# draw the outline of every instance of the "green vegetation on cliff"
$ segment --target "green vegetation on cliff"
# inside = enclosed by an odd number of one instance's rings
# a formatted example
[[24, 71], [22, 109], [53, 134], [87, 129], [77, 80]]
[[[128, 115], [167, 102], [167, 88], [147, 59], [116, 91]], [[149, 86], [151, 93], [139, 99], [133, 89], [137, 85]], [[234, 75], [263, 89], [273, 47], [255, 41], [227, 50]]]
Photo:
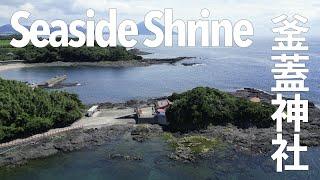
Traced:
[[19, 38], [14, 36], [2, 37], [0, 35], [0, 61], [13, 60], [25, 60], [30, 63], [43, 63], [59, 61], [68, 62], [88, 62], [111, 61], [120, 61], [137, 60], [141, 60], [142, 57], [136, 55], [132, 52], [126, 50], [126, 48], [120, 46], [114, 47], [108, 47], [104, 48], [99, 46], [91, 47], [83, 46], [78, 48], [70, 47], [53, 47], [49, 45], [43, 48], [38, 48], [30, 44], [23, 48], [14, 48], [9, 44], [12, 37]]
[[275, 112], [275, 107], [265, 103], [255, 103], [245, 99], [239, 98], [224, 92], [214, 89], [206, 87], [199, 87], [180, 94], [175, 93], [169, 98], [174, 104], [167, 110], [166, 115], [169, 123], [170, 123], [169, 127], [175, 131], [184, 131], [204, 129], [210, 125], [225, 125], [230, 123], [239, 127], [244, 128], [255, 126], [259, 128], [264, 128], [271, 127], [274, 123], [270, 116]]
[[87, 47], [85, 46], [77, 48], [69, 47], [59, 47], [55, 48], [50, 46], [47, 46], [43, 48], [38, 48], [31, 45], [29, 45], [17, 51], [16, 52], [17, 59], [24, 60], [31, 63], [45, 63], [58, 61], [69, 62], [88, 62], [111, 61], [121, 61], [136, 60], [143, 59], [139, 56], [137, 56], [127, 51], [126, 48], [118, 46], [116, 47], [109, 47], [105, 48], [99, 47]]
[[0, 78], [0, 142], [3, 142], [22, 137], [25, 137], [46, 131], [52, 128], [63, 127], [71, 124], [82, 116], [82, 110], [84, 107], [76, 95], [63, 92], [48, 92], [39, 88], [34, 89], [34, 90], [23, 83], [15, 81], [4, 80]]

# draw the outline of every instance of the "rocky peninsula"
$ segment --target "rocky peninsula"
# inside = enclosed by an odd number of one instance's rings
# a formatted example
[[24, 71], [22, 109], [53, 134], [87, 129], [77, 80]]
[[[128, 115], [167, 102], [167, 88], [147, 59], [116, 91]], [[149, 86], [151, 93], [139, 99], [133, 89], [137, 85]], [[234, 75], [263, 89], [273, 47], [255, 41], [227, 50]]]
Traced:
[[[208, 158], [214, 155], [215, 149], [220, 148], [227, 147], [239, 152], [255, 155], [266, 155], [273, 151], [275, 147], [271, 143], [271, 139], [276, 138], [275, 127], [265, 128], [250, 127], [248, 128], [240, 128], [231, 124], [224, 126], [216, 126], [210, 125], [207, 129], [182, 133], [178, 132], [173, 133], [158, 125], [144, 124], [129, 124], [125, 125], [117, 125], [88, 129], [80, 129], [67, 132], [17, 147], [9, 149], [1, 149], [0, 160], [0, 166], [14, 166], [26, 163], [30, 160], [54, 155], [60, 152], [70, 152], [86, 148], [93, 149], [98, 146], [119, 140], [125, 135], [140, 143], [143, 143], [153, 138], [157, 138], [162, 137], [172, 148], [172, 153], [167, 155], [168, 159], [195, 163], [203, 158]], [[310, 104], [309, 111], [309, 123], [303, 123], [301, 127], [301, 144], [310, 147], [320, 146], [320, 111], [317, 107]], [[116, 108], [135, 107], [153, 103], [159, 99], [163, 98], [157, 98], [145, 100], [133, 100], [122, 103], [104, 103], [100, 104], [102, 108]], [[256, 96], [258, 92], [263, 101], [267, 101], [270, 96], [262, 91], [250, 89], [246, 89], [233, 92], [230, 94], [247, 98], [254, 94]], [[108, 157], [112, 159], [133, 160], [140, 160], [144, 157], [137, 157], [124, 154], [109, 154]], [[283, 133], [285, 139], [292, 143], [293, 135], [291, 132], [293, 125], [285, 122]]]
[[24, 68], [35, 67], [62, 67], [83, 66], [87, 66], [108, 67], [116, 68], [135, 67], [143, 67], [152, 65], [163, 64], [174, 64], [180, 61], [193, 58], [194, 57], [175, 57], [173, 58], [156, 58], [139, 60], [121, 61], [112, 61], [90, 62], [62, 62], [62, 61], [46, 63], [24, 63], [20, 62], [8, 63], [0, 63], [0, 71], [4, 71], [14, 69]]

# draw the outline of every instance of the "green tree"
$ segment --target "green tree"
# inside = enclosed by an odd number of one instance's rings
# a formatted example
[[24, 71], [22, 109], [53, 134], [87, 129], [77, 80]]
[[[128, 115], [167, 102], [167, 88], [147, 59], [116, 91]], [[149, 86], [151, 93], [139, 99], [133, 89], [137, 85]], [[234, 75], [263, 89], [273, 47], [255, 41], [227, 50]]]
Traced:
[[8, 141], [17, 138], [24, 137], [45, 131], [52, 128], [61, 127], [69, 125], [81, 117], [82, 117], [83, 105], [76, 94], [70, 94], [66, 92], [60, 92], [56, 91], [48, 92], [39, 88], [34, 89], [34, 90], [23, 83], [15, 81], [4, 80], [0, 78], [0, 142]]
[[199, 87], [180, 94], [175, 93], [169, 98], [174, 104], [165, 112], [171, 129], [177, 131], [182, 131], [197, 130], [205, 128], [209, 125], [225, 125], [230, 123], [242, 128], [246, 128], [254, 126], [260, 128], [273, 126], [274, 122], [270, 118], [275, 109], [275, 107], [271, 105], [263, 103], [255, 103], [229, 94], [215, 89], [209, 88]]

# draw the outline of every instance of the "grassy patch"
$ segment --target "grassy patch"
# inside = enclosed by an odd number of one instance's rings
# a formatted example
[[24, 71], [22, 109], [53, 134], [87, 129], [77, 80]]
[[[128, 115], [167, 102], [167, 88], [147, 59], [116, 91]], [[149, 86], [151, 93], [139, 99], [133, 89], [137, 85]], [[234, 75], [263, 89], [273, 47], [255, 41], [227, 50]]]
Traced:
[[222, 145], [221, 141], [215, 138], [209, 138], [202, 136], [198, 135], [192, 136], [187, 136], [182, 138], [178, 138], [174, 137], [171, 133], [164, 133], [163, 136], [164, 140], [169, 143], [170, 147], [174, 149], [176, 151], [179, 149], [190, 149], [193, 154], [206, 153]]
[[178, 143], [177, 138], [176, 138], [170, 133], [165, 132], [163, 135], [163, 139], [168, 143], [171, 148], [175, 150], [179, 147]]
[[6, 39], [0, 39], [0, 61], [11, 60], [12, 60], [16, 59], [15, 54], [18, 49], [17, 48], [13, 48], [10, 44], [10, 41], [12, 40]]
[[163, 132], [163, 138], [165, 141], [169, 141], [174, 139], [175, 137], [170, 133], [165, 132], [164, 134]]
[[6, 48], [11, 47], [10, 42], [12, 40], [0, 40], [0, 47], [2, 48]]
[[215, 138], [207, 138], [203, 136], [188, 136], [190, 137], [185, 137], [180, 140], [179, 143], [180, 144], [185, 147], [189, 147], [193, 153], [199, 154], [200, 153], [206, 153], [215, 148], [219, 143], [219, 141]]

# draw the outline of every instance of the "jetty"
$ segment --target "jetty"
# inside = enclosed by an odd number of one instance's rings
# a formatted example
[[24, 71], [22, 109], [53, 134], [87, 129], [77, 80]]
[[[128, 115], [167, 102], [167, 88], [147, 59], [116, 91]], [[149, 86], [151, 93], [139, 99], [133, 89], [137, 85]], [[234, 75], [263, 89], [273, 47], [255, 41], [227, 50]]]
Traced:
[[61, 76], [57, 76], [48, 80], [43, 83], [37, 85], [40, 87], [50, 88], [55, 86], [60, 83], [66, 80], [67, 79], [67, 75], [63, 75]]

